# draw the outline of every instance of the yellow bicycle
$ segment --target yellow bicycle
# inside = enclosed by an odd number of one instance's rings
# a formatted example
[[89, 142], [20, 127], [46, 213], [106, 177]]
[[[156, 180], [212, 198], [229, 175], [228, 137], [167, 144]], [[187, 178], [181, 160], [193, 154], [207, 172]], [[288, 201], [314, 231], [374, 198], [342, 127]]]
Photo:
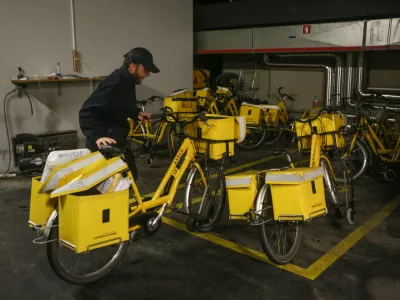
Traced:
[[[186, 128], [188, 137], [184, 140], [151, 200], [143, 198], [123, 157], [123, 150], [112, 146], [106, 146], [101, 150], [53, 167], [44, 178], [36, 177], [32, 179], [29, 226], [39, 234], [34, 243], [47, 245], [47, 257], [52, 270], [62, 279], [70, 283], [83, 284], [94, 282], [104, 277], [120, 263], [130, 242], [141, 227], [147, 235], [152, 235], [160, 229], [162, 217], [167, 209], [178, 210], [173, 204], [179, 183], [187, 168], [191, 168], [191, 174], [200, 175], [202, 185], [209, 191], [201, 196], [200, 202], [209, 207], [209, 213], [204, 218], [195, 217], [204, 229], [211, 226], [221, 215], [223, 207], [213, 196], [222, 192], [214, 192], [209, 184], [210, 176], [209, 160], [220, 160], [234, 155], [234, 142], [241, 142], [245, 133], [245, 124], [241, 117], [206, 115], [199, 113], [193, 114], [184, 121], [174, 113], [167, 115]], [[224, 184], [222, 174], [223, 169], [222, 164], [219, 170], [219, 191]], [[186, 183], [191, 186], [195, 186], [191, 175]], [[98, 266], [89, 263], [98, 262]], [[61, 153], [54, 153], [56, 158]]]
[[238, 146], [243, 149], [250, 150], [257, 148], [263, 144], [272, 144], [276, 142], [286, 130], [286, 124], [289, 118], [287, 109], [285, 104], [287, 100], [294, 101], [296, 100], [289, 95], [281, 93], [282, 86], [278, 90], [280, 97], [279, 103], [275, 105], [267, 104], [256, 104], [247, 102], [243, 102], [240, 107], [239, 114], [246, 117], [247, 129], [246, 140]]
[[[358, 109], [358, 113], [354, 128], [354, 133], [350, 145], [350, 149], [352, 150], [357, 148], [359, 143], [367, 146], [368, 152], [366, 151], [365, 165], [367, 165], [359, 171], [360, 175], [365, 173], [370, 166], [378, 166], [380, 170], [378, 171], [383, 173], [385, 180], [391, 181], [395, 179], [396, 175], [394, 171], [394, 165], [400, 163], [400, 136], [386, 147], [383, 141], [379, 137], [376, 128], [380, 128], [375, 123], [369, 120], [365, 113], [366, 110], [375, 108], [379, 108], [372, 105], [362, 104]], [[392, 110], [398, 113], [398, 109], [385, 108], [386, 111]]]
[[[298, 136], [299, 140], [311, 138], [311, 146], [309, 167], [295, 168], [289, 154], [286, 150], [274, 150], [275, 155], [285, 154], [289, 165], [278, 169], [252, 170], [237, 174], [226, 176], [226, 184], [229, 207], [229, 218], [233, 220], [246, 220], [250, 225], [258, 227], [258, 235], [263, 249], [268, 258], [276, 264], [285, 264], [291, 261], [295, 255], [299, 247], [302, 231], [302, 225], [318, 217], [325, 216], [328, 212], [325, 196], [325, 188], [330, 198], [338, 217], [342, 217], [341, 209], [345, 206], [347, 221], [351, 224], [355, 223], [354, 194], [351, 184], [347, 187], [346, 182], [344, 187], [345, 195], [339, 198], [335, 177], [328, 158], [321, 153], [324, 134], [318, 124], [321, 118], [320, 114], [315, 117], [304, 120], [295, 121], [310, 126], [311, 136]], [[185, 208], [187, 213], [194, 213], [202, 210], [202, 205], [197, 203], [197, 198], [185, 197]], [[197, 226], [191, 226], [191, 230], [195, 231]], [[339, 134], [339, 132], [331, 132], [331, 134]]]

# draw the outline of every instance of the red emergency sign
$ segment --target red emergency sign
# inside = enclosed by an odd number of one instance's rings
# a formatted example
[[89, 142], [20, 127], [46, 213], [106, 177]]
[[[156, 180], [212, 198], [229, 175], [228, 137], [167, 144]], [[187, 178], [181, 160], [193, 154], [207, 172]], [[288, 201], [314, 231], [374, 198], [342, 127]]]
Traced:
[[303, 25], [303, 34], [310, 34], [311, 32], [311, 25]]

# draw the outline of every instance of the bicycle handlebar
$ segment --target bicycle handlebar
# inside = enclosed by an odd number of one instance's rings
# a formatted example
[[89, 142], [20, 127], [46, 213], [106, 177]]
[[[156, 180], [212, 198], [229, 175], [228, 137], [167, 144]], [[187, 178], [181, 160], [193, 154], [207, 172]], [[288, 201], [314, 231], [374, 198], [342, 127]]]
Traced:
[[209, 128], [211, 128], [207, 121], [209, 119], [206, 117], [204, 112], [198, 111], [194, 117], [190, 120], [189, 121], [185, 120], [179, 120], [175, 114], [177, 113], [173, 112], [166, 112], [164, 113], [166, 117], [171, 117], [176, 123], [184, 125], [188, 125], [193, 123], [198, 119], [199, 119]]
[[296, 122], [303, 123], [308, 123], [313, 121], [319, 118], [322, 113], [325, 112], [334, 112], [338, 114], [340, 116], [342, 116], [342, 114], [339, 110], [334, 107], [328, 106], [326, 106], [318, 112], [318, 114], [314, 117], [307, 118], [306, 120], [296, 119], [295, 120]]
[[283, 88], [284, 87], [279, 87], [277, 90], [279, 94], [282, 98], [286, 97], [288, 99], [292, 101], [295, 101], [295, 99], [291, 96], [287, 94], [283, 93], [282, 95], [281, 91]]

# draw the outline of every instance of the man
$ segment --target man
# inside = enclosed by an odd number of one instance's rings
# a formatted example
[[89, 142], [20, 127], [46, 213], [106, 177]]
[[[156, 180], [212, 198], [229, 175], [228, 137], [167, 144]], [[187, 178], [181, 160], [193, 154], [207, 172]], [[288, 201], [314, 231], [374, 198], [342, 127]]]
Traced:
[[151, 114], [147, 112], [142, 112], [136, 105], [136, 94], [135, 85], [141, 84], [144, 79], [152, 73], [158, 73], [160, 70], [154, 65], [152, 54], [145, 48], [138, 47], [131, 50], [124, 55], [123, 65], [114, 71], [100, 83], [95, 92], [93, 92], [85, 102], [79, 112], [79, 117], [80, 127], [86, 138], [86, 147], [92, 151], [98, 151], [102, 145], [113, 144], [119, 148], [123, 148], [126, 161], [136, 181], [138, 174], [133, 153], [129, 148], [127, 142], [127, 137], [130, 127], [127, 119], [130, 118], [136, 121], [150, 118]]

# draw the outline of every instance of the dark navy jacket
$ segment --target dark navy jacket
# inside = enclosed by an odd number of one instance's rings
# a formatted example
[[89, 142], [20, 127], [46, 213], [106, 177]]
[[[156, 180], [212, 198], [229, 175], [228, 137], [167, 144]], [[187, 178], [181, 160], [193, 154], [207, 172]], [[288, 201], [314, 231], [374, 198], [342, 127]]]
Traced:
[[102, 137], [108, 137], [116, 139], [118, 146], [124, 147], [126, 143], [126, 139], [129, 132], [129, 123], [126, 119], [130, 118], [137, 121], [140, 110], [136, 105], [136, 96], [135, 83], [133, 78], [129, 72], [128, 67], [124, 65], [113, 72], [101, 82], [96, 90], [89, 97], [84, 103], [79, 112], [79, 119], [80, 127], [87, 140], [86, 147], [93, 151], [99, 150], [95, 142]]

